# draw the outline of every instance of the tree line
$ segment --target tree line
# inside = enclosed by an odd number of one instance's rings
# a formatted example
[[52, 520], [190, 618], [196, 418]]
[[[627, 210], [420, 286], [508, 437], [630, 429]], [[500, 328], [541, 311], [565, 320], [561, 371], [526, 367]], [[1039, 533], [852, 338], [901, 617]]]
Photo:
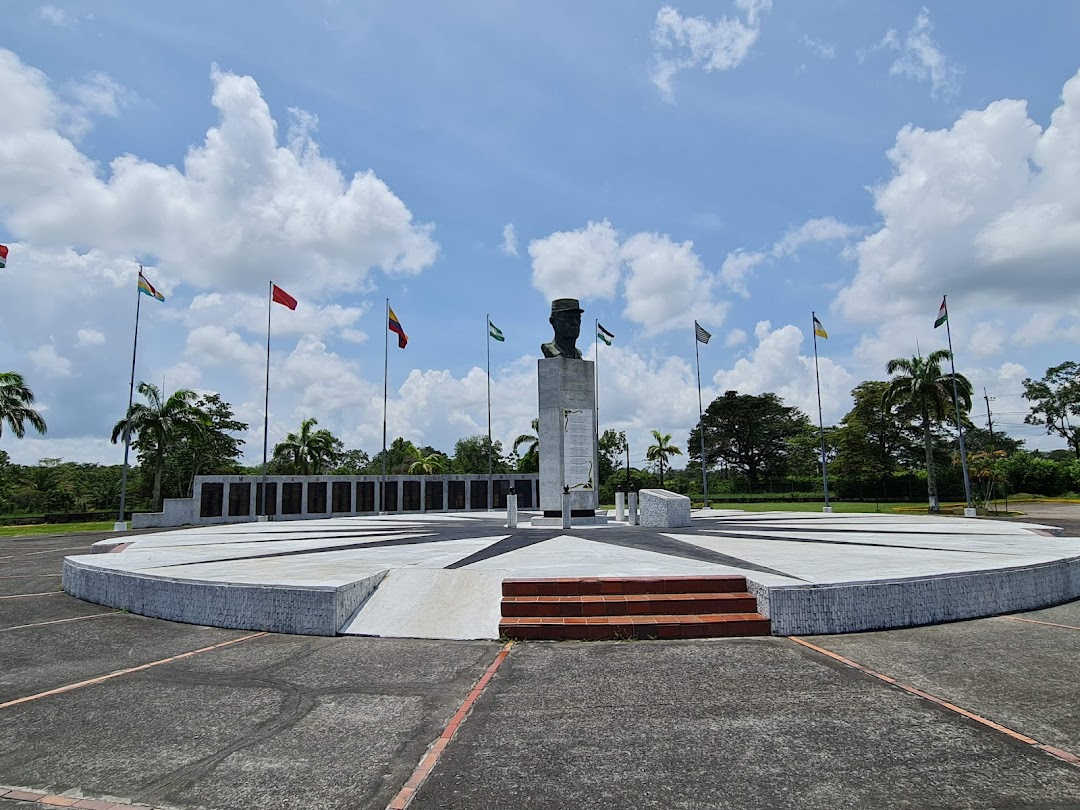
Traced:
[[[965, 376], [942, 371], [949, 354], [942, 349], [925, 357], [897, 358], [885, 365], [890, 379], [863, 381], [852, 390], [853, 406], [838, 424], [819, 429], [807, 415], [772, 392], [753, 396], [730, 390], [713, 400], [686, 439], [686, 466], [675, 470], [671, 460], [684, 455], [671, 436], [654, 429], [644, 468], [631, 467], [625, 431], [604, 430], [599, 439], [600, 501], [610, 503], [615, 488], [660, 486], [701, 496], [701, 449], [703, 432], [710, 496], [771, 493], [820, 495], [822, 446], [829, 469], [831, 494], [841, 499], [913, 500], [923, 488], [932, 511], [943, 497], [963, 498], [955, 424], [963, 424], [973, 489], [979, 501], [1010, 492], [1050, 495], [1080, 492], [1080, 365], [1071, 361], [1050, 368], [1042, 378], [1022, 382], [1031, 408], [1024, 421], [1063, 439], [1069, 448], [1047, 454], [1025, 451], [1022, 441], [971, 423], [972, 386]], [[167, 396], [153, 383], [138, 383], [139, 398], [110, 433], [115, 444], [129, 439], [136, 458], [129, 479], [129, 503], [133, 510], [159, 509], [163, 498], [191, 496], [196, 475], [261, 474], [261, 465], [242, 465], [245, 423], [236, 419], [232, 406], [216, 394], [180, 389]], [[494, 473], [539, 471], [538, 420], [508, 448], [481, 435], [460, 438], [449, 453], [399, 437], [374, 456], [360, 449], [347, 449], [341, 440], [309, 417], [273, 448], [267, 471], [276, 475], [372, 475], [387, 474], [485, 474], [490, 453]], [[109, 511], [119, 506], [121, 466], [74, 463], [42, 458], [36, 466], [16, 465], [0, 450], [0, 514]], [[34, 408], [34, 394], [20, 373], [0, 371], [0, 429], [22, 439], [28, 426], [45, 435], [47, 423]]]

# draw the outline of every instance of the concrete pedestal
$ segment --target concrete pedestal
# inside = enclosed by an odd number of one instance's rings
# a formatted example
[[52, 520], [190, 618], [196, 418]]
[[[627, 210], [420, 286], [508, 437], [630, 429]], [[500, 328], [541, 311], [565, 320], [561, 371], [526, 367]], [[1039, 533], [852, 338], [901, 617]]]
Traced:
[[561, 516], [564, 486], [570, 486], [570, 509], [573, 517], [591, 517], [598, 507], [597, 478], [598, 471], [595, 414], [595, 390], [594, 363], [587, 361], [557, 357], [538, 360], [540, 487], [540, 507], [547, 517]]

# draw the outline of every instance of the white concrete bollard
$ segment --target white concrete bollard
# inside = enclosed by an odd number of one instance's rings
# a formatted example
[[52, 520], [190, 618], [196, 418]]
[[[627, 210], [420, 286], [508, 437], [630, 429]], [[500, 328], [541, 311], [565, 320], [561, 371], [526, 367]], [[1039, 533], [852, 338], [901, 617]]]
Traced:
[[824, 506], [822, 511], [824, 512], [822, 513], [832, 513], [834, 509], [830, 506]]
[[512, 488], [507, 495], [507, 528], [517, 528], [518, 524], [518, 510], [517, 497]]
[[564, 492], [562, 496], [562, 528], [567, 529], [571, 528], [571, 494], [568, 492]]
[[120, 532], [127, 531], [128, 525], [126, 521], [115, 521], [113, 531]]
[[615, 492], [615, 502], [616, 516], [615, 518], [617, 522], [623, 522], [625, 518], [625, 493], [621, 492]]
[[973, 508], [969, 508], [965, 507], [964, 512], [964, 516], [971, 518], [977, 517], [977, 509]]
[[638, 493], [631, 491], [628, 496], [629, 503], [628, 510], [627, 521], [629, 525], [638, 525]]

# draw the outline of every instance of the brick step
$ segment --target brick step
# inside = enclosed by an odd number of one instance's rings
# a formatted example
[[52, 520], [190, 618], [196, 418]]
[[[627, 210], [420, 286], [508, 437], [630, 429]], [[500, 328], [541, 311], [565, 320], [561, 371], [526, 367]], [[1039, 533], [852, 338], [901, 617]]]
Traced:
[[594, 616], [643, 615], [733, 614], [741, 613], [755, 614], [758, 609], [756, 598], [748, 593], [667, 593], [661, 594], [633, 594], [562, 596], [505, 596], [502, 601], [502, 616], [507, 617], [571, 617]]
[[744, 593], [748, 590], [745, 577], [732, 575], [728, 576], [615, 577], [507, 579], [503, 581], [502, 596], [574, 596], [595, 595], [687, 593]]
[[759, 614], [724, 614], [574, 617], [504, 617], [500, 623], [500, 634], [508, 638], [527, 640], [603, 640], [641, 638], [667, 639], [766, 636], [772, 634], [769, 620]]

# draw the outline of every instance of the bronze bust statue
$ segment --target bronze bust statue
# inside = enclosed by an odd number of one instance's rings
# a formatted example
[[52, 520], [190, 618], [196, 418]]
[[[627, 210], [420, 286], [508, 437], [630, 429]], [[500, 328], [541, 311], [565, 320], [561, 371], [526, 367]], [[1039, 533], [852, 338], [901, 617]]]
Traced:
[[580, 332], [582, 310], [577, 299], [567, 298], [553, 300], [551, 307], [551, 314], [549, 321], [554, 329], [554, 338], [552, 342], [541, 344], [541, 350], [546, 358], [563, 357], [573, 359], [581, 359], [582, 355], [575, 345]]

